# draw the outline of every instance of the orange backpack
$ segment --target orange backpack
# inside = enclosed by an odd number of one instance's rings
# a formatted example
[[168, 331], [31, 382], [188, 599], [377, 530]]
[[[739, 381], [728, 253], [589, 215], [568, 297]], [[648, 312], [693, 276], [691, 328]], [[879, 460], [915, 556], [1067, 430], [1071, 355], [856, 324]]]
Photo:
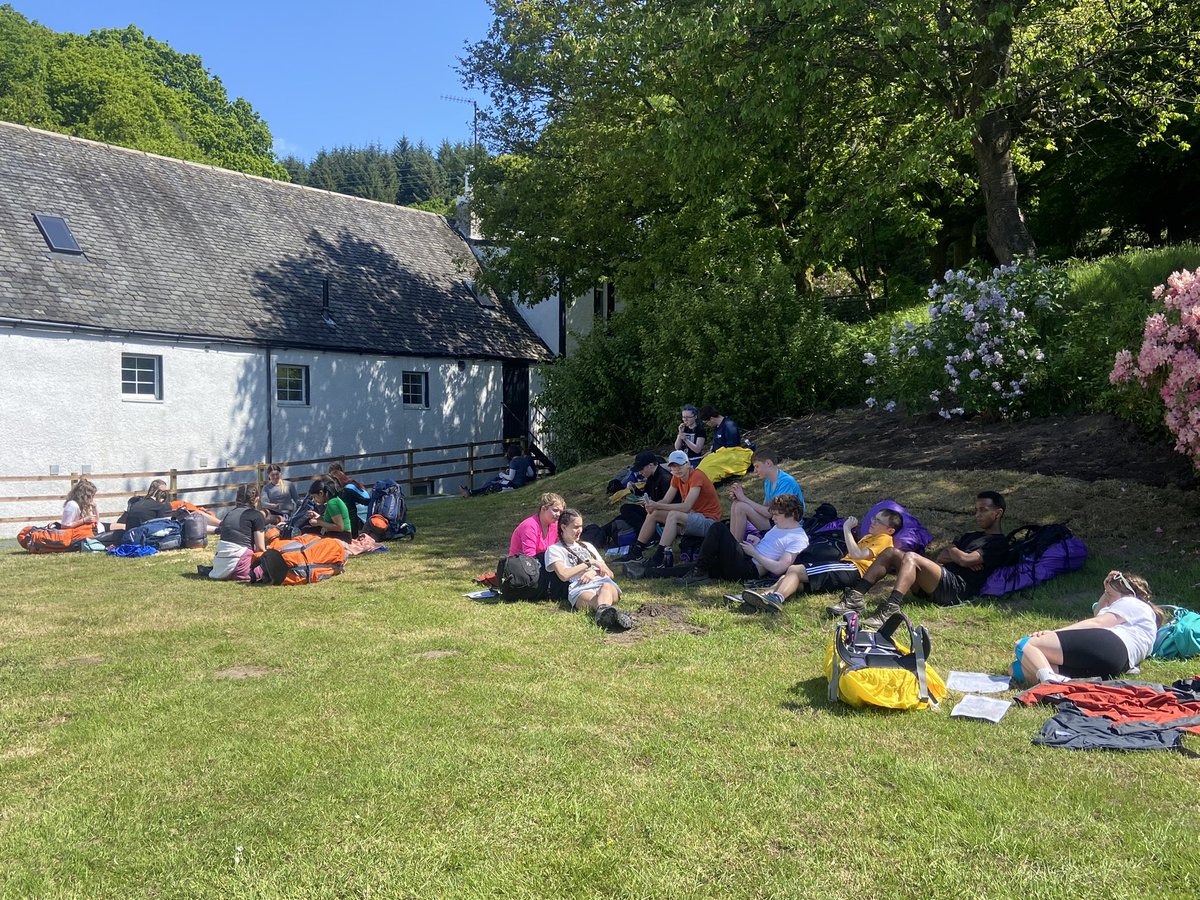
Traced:
[[[255, 567], [270, 573], [270, 584], [289, 585], [313, 583], [343, 574], [345, 565], [345, 546], [340, 540], [314, 535], [300, 535], [291, 539], [279, 538], [271, 542], [266, 550], [256, 562]], [[282, 566], [277, 562], [282, 559]]]
[[94, 524], [84, 524], [66, 527], [57, 522], [44, 526], [27, 526], [20, 531], [17, 539], [19, 544], [30, 553], [46, 553], [78, 551], [80, 542], [95, 535], [96, 529]]

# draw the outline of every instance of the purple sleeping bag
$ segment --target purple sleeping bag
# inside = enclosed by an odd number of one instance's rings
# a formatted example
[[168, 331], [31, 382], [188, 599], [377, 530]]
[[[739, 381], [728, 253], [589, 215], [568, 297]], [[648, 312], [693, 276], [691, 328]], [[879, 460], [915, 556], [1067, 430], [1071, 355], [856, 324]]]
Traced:
[[[886, 509], [898, 512], [903, 518], [903, 525], [892, 537], [894, 546], [901, 550], [921, 553], [932, 540], [932, 536], [923, 526], [917, 518], [907, 511], [904, 507], [892, 500], [888, 499], [875, 504], [861, 520], [856, 530], [856, 539], [861, 540], [868, 532], [869, 524], [880, 510]], [[831, 522], [819, 529], [817, 533], [841, 532], [845, 518]]]
[[1065, 534], [1057, 540], [1042, 547], [1036, 547], [1036, 552], [1020, 552], [1016, 562], [997, 568], [991, 573], [979, 592], [979, 596], [998, 597], [1043, 583], [1061, 574], [1079, 570], [1086, 563], [1088, 556], [1087, 546], [1080, 538], [1073, 536], [1065, 526], [1042, 526], [1048, 528], [1061, 528]]

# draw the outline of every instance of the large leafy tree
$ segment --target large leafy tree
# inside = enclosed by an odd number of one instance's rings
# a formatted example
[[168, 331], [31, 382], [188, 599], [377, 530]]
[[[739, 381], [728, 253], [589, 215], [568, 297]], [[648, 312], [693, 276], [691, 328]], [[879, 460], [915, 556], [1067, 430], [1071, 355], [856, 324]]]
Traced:
[[198, 56], [179, 53], [166, 44], [143, 35], [137, 28], [95, 31], [88, 35], [60, 34], [25, 19], [8, 5], [0, 6], [0, 117], [24, 124], [274, 178], [287, 178], [287, 172], [274, 157], [269, 127], [243, 98], [230, 101], [220, 80], [208, 72]]

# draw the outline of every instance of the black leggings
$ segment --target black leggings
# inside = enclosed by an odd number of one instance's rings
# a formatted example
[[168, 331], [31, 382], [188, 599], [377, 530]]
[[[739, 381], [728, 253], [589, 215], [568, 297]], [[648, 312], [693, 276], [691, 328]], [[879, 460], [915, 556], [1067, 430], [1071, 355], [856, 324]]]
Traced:
[[1063, 652], [1063, 662], [1059, 669], [1062, 675], [1075, 678], [1110, 677], [1124, 673], [1129, 667], [1128, 651], [1124, 643], [1113, 631], [1103, 628], [1062, 630], [1056, 632]]
[[745, 554], [739, 544], [730, 531], [728, 526], [721, 522], [714, 522], [709, 528], [701, 544], [697, 566], [718, 580], [739, 581], [758, 578], [760, 574], [753, 560]]

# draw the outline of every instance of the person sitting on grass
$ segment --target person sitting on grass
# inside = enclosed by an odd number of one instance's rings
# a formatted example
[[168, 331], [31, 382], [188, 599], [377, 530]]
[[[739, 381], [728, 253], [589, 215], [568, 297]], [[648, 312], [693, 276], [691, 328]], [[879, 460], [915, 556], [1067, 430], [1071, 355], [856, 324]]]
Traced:
[[[667, 466], [672, 475], [671, 486], [661, 501], [646, 499], [644, 503], [647, 514], [630, 554], [631, 562], [627, 564], [627, 571], [635, 577], [642, 573], [629, 572], [628, 567], [636, 564], [650, 547], [657, 545], [648, 565], [651, 569], [663, 567], [665, 548], [670, 547], [678, 535], [703, 537], [711, 526], [721, 518], [720, 500], [711, 480], [702, 472], [693, 468], [685, 451], [675, 450], [668, 457]], [[660, 525], [663, 529], [660, 537], [654, 538]]]
[[900, 609], [903, 598], [912, 590], [918, 598], [931, 600], [941, 606], [957, 605], [977, 594], [992, 570], [1005, 562], [1008, 552], [1008, 541], [1001, 527], [1006, 505], [1002, 495], [991, 490], [977, 494], [974, 519], [981, 530], [964, 534], [932, 560], [919, 553], [902, 551], [895, 547], [884, 549], [856, 583], [845, 590], [839, 610], [862, 612], [865, 606], [865, 594], [889, 573], [897, 575], [893, 591], [862, 624], [865, 629], [877, 629]]
[[531, 457], [522, 455], [519, 445], [511, 445], [506, 449], [507, 469], [498, 473], [478, 489], [469, 489], [464, 485], [459, 486], [460, 495], [465, 498], [491, 493], [517, 489], [526, 485], [537, 477]]
[[728, 526], [720, 522], [714, 523], [708, 530], [702, 542], [697, 562], [691, 572], [676, 578], [675, 583], [681, 586], [694, 586], [708, 583], [713, 580], [738, 581], [783, 574], [809, 545], [808, 535], [800, 525], [803, 509], [798, 497], [792, 494], [783, 494], [773, 498], [767, 511], [775, 523], [762, 537], [754, 536], [739, 542]]
[[573, 609], [595, 609], [595, 622], [608, 630], [628, 630], [634, 625], [629, 614], [616, 608], [616, 604], [622, 593], [603, 557], [595, 547], [580, 539], [584, 523], [581, 513], [574, 509], [565, 509], [557, 520], [559, 539], [545, 550], [545, 568], [568, 585], [567, 598]]
[[350, 523], [351, 519], [346, 503], [339, 495], [340, 489], [336, 481], [331, 478], [318, 478], [312, 482], [308, 494], [322, 511], [312, 510], [310, 514], [310, 522], [302, 531], [318, 534], [324, 537], [333, 537], [348, 543], [353, 540]]
[[87, 525], [99, 526], [99, 518], [95, 499], [97, 492], [97, 488], [95, 484], [85, 477], [81, 477], [73, 485], [64, 503], [60, 524], [65, 528], [69, 528]]
[[1058, 629], [1038, 631], [1020, 640], [1015, 647], [1020, 673], [1026, 683], [1064, 683], [1073, 678], [1110, 678], [1135, 669], [1152, 652], [1158, 629], [1166, 621], [1163, 611], [1151, 603], [1151, 590], [1146, 581], [1138, 575], [1113, 570], [1106, 576], [1101, 597], [1093, 607], [1093, 616]]
[[267, 468], [267, 482], [263, 485], [260, 505], [269, 524], [279, 524], [286, 521], [294, 513], [300, 502], [296, 483], [283, 479], [283, 471], [281, 465], [272, 463]]
[[[892, 510], [880, 510], [873, 519], [866, 536], [857, 542], [852, 531], [859, 521], [851, 515], [843, 524], [843, 535], [848, 551], [838, 562], [791, 565], [780, 579], [765, 594], [746, 589], [739, 598], [727, 595], [726, 599], [733, 601], [739, 599], [751, 607], [776, 612], [780, 611], [784, 602], [797, 591], [803, 589], [813, 593], [826, 593], [850, 587], [864, 574], [880, 552], [893, 546], [892, 537], [903, 525], [903, 515]], [[826, 608], [831, 615], [841, 615], [850, 610], [839, 605]]]
[[741, 438], [739, 429], [735, 422], [727, 416], [721, 414], [711, 405], [706, 405], [699, 410], [699, 417], [713, 432], [713, 437], [706, 454], [715, 452], [723, 448], [741, 446]]
[[549, 547], [558, 540], [558, 521], [565, 508], [565, 500], [556, 493], [542, 493], [538, 512], [523, 520], [514, 530], [510, 539], [509, 556], [541, 557]]
[[674, 445], [674, 449], [684, 451], [690, 458], [698, 460], [703, 454], [707, 436], [704, 425], [699, 422], [697, 409], [694, 405], [688, 404], [682, 407], [680, 423]]
[[804, 496], [794, 477], [778, 468], [778, 455], [772, 450], [761, 448], [754, 452], [751, 461], [753, 471], [764, 483], [764, 501], [760, 504], [749, 499], [740, 483], [736, 483], [728, 490], [728, 496], [731, 501], [730, 514], [730, 531], [739, 541], [745, 536], [747, 523], [753, 524], [759, 532], [765, 532], [772, 526], [767, 508], [773, 498], [783, 494], [792, 494], [798, 498], [801, 506], [801, 519], [804, 511]]
[[235, 507], [222, 520], [218, 533], [219, 539], [211, 566], [198, 566], [198, 573], [214, 580], [231, 580], [248, 582], [254, 555], [265, 550], [266, 517], [259, 509], [260, 491], [256, 484], [243, 484], [238, 487], [235, 499]]

